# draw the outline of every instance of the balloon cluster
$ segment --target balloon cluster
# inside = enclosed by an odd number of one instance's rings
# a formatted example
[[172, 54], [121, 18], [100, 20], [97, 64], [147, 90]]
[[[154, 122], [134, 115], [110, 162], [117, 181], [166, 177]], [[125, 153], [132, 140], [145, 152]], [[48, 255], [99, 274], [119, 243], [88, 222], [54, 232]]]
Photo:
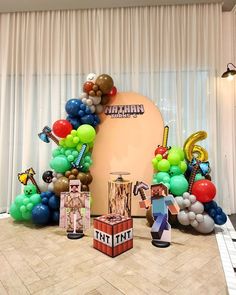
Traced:
[[172, 194], [177, 195], [181, 195], [188, 190], [188, 182], [185, 177], [184, 174], [187, 168], [187, 165], [184, 159], [184, 154], [183, 150], [179, 147], [173, 147], [169, 150], [162, 146], [157, 148], [155, 152], [155, 156], [152, 160], [153, 167], [156, 172], [153, 176], [153, 183], [164, 183], [169, 189]]
[[210, 201], [212, 202], [204, 203], [204, 208], [205, 210], [211, 217], [217, 225], [221, 225], [225, 224], [227, 220], [227, 216], [226, 215], [223, 211], [221, 207], [217, 205], [218, 204], [214, 201]]
[[39, 204], [41, 201], [40, 195], [38, 193], [37, 195], [37, 190], [36, 186], [32, 184], [29, 184], [25, 186], [24, 190], [24, 194], [21, 194], [16, 197], [10, 208], [10, 214], [14, 220], [21, 221], [26, 221], [31, 220], [32, 214], [32, 209], [33, 209], [35, 205]]
[[221, 225], [225, 223], [227, 219], [227, 217], [220, 207], [213, 200], [216, 194], [216, 188], [212, 181], [211, 183], [210, 170], [210, 165], [208, 161], [208, 155], [207, 150], [196, 144], [200, 140], [207, 138], [207, 133], [204, 131], [200, 131], [193, 134], [185, 141], [183, 149], [176, 147], [168, 149], [167, 144], [168, 132], [169, 128], [165, 125], [162, 146], [158, 146], [155, 151], [155, 158], [152, 159], [153, 168], [156, 173], [153, 176], [153, 183], [164, 183], [169, 189], [172, 194], [175, 195], [180, 208], [181, 209], [177, 217], [180, 224], [185, 225], [190, 225], [196, 229], [199, 233], [209, 233], [213, 231], [215, 224]]
[[60, 198], [56, 197], [54, 193], [50, 191], [46, 191], [48, 192], [42, 192], [40, 196], [41, 198], [41, 203], [35, 206], [32, 210], [32, 222], [38, 225], [47, 225], [50, 223], [59, 224], [59, 218]]
[[[45, 126], [42, 132], [38, 134], [40, 139], [48, 144], [51, 140], [59, 146], [53, 150], [50, 165], [53, 171], [48, 170], [43, 173], [42, 177], [47, 187], [47, 191], [41, 194], [37, 194], [35, 186], [29, 185], [25, 187], [25, 194], [17, 196], [10, 209], [11, 216], [16, 220], [32, 220], [35, 224], [44, 225], [53, 222], [58, 223], [59, 217], [59, 199], [61, 192], [65, 192], [69, 191], [69, 180], [78, 178], [81, 182], [81, 191], [89, 191], [89, 185], [93, 179], [89, 170], [92, 163], [91, 154], [96, 135], [95, 127], [101, 122], [98, 114], [102, 112], [104, 107], [117, 92], [112, 78], [108, 75], [104, 74], [97, 76], [92, 73], [87, 76], [87, 80], [83, 86], [83, 92], [79, 98], [74, 98], [70, 99], [66, 102], [65, 109], [68, 115], [66, 119], [59, 119], [53, 123], [52, 128]], [[20, 178], [22, 184], [27, 184], [28, 178], [23, 173]]]
[[100, 120], [98, 116], [91, 111], [90, 107], [85, 104], [81, 99], [78, 99], [74, 98], [76, 99], [71, 99], [67, 101], [65, 108], [68, 115], [66, 119], [73, 127], [73, 129], [77, 129], [80, 125], [84, 124], [88, 124], [94, 127], [96, 127], [100, 122]]
[[204, 212], [204, 207], [202, 203], [197, 200], [196, 196], [187, 192], [185, 192], [182, 196], [178, 196], [177, 195], [176, 200], [181, 210], [180, 211], [177, 216], [179, 223], [186, 226], [190, 225], [195, 228], [198, 232], [206, 234], [212, 232], [214, 228], [214, 221], [209, 215]]
[[110, 100], [110, 97], [114, 96], [117, 92], [117, 90], [114, 84], [113, 80], [109, 75], [105, 74], [99, 75], [98, 78], [95, 74], [91, 73], [87, 76], [87, 81], [84, 83], [83, 88], [83, 92], [81, 95], [82, 102], [90, 109], [91, 113], [95, 113], [100, 114], [103, 110], [103, 106], [107, 104]]

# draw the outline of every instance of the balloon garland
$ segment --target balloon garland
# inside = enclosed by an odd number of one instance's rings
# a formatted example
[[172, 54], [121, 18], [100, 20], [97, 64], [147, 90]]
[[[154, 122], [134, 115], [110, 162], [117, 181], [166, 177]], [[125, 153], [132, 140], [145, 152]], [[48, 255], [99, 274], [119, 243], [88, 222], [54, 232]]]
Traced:
[[[81, 93], [80, 98], [74, 98], [70, 99], [66, 102], [65, 109], [68, 115], [65, 119], [59, 119], [53, 123], [52, 128], [45, 126], [39, 136], [40, 139], [47, 143], [51, 140], [55, 142], [58, 146], [52, 152], [52, 158], [49, 164], [53, 171], [49, 170], [43, 172], [42, 177], [47, 186], [47, 191], [41, 193], [33, 177], [34, 172], [32, 167], [25, 172], [18, 175], [20, 182], [25, 185], [24, 194], [18, 195], [15, 199], [10, 208], [10, 213], [13, 219], [20, 221], [31, 221], [38, 225], [46, 225], [50, 223], [59, 224], [60, 193], [69, 190], [69, 181], [73, 179], [79, 179], [81, 182], [81, 191], [89, 191], [89, 184], [92, 182], [93, 178], [89, 170], [92, 164], [92, 150], [96, 136], [96, 128], [100, 122], [99, 114], [103, 112], [104, 107], [117, 92], [112, 78], [106, 74], [99, 75], [98, 78], [95, 74], [91, 73], [87, 77], [86, 81], [83, 85], [83, 93]], [[28, 184], [29, 178], [33, 184]]]
[[[77, 179], [81, 180], [81, 191], [88, 191], [93, 178], [89, 170], [92, 164], [92, 150], [96, 136], [96, 128], [100, 123], [99, 114], [103, 112], [104, 107], [117, 92], [112, 78], [106, 74], [97, 76], [91, 72], [83, 86], [83, 92], [79, 98], [73, 98], [66, 101], [65, 109], [68, 115], [65, 119], [59, 119], [53, 123], [52, 128], [45, 126], [39, 136], [44, 142], [50, 142], [51, 138], [58, 146], [52, 152], [52, 158], [49, 164], [53, 171], [48, 170], [43, 173], [42, 178], [48, 186], [48, 191], [41, 193], [33, 177], [34, 173], [32, 168], [18, 175], [20, 182], [25, 185], [24, 193], [16, 197], [10, 208], [10, 213], [13, 219], [20, 221], [30, 221], [39, 225], [46, 225], [50, 223], [59, 224], [60, 193], [69, 190], [69, 180]], [[155, 156], [152, 160], [154, 172], [153, 183], [164, 183], [169, 189], [170, 193], [174, 195], [181, 209], [177, 217], [179, 222], [183, 225], [192, 225], [199, 233], [208, 233], [213, 230], [215, 224], [224, 224], [227, 219], [226, 215], [213, 199], [216, 194], [216, 189], [210, 178], [210, 168], [207, 151], [195, 143], [206, 138], [208, 134], [204, 131], [199, 131], [193, 134], [185, 141], [183, 149], [179, 147], [167, 147], [169, 127], [165, 125], [162, 145], [157, 147], [155, 151]], [[33, 184], [27, 184], [30, 178]]]
[[[178, 147], [167, 148], [168, 126], [164, 128], [163, 142], [162, 146], [158, 146], [155, 152], [155, 158], [153, 158], [152, 162], [154, 170], [153, 183], [164, 183], [169, 189], [170, 193], [174, 195], [181, 210], [177, 216], [179, 223], [186, 226], [190, 225], [195, 228], [198, 232], [205, 234], [213, 231], [215, 224], [220, 225], [224, 224], [227, 219], [226, 215], [213, 199], [216, 194], [216, 190], [215, 185], [211, 182], [210, 171], [210, 166], [208, 161], [208, 154], [206, 150], [200, 146], [195, 144], [200, 140], [207, 138], [207, 133], [204, 131], [200, 131], [193, 134], [185, 141], [183, 149]], [[148, 212], [147, 217], [149, 224], [153, 223]]]

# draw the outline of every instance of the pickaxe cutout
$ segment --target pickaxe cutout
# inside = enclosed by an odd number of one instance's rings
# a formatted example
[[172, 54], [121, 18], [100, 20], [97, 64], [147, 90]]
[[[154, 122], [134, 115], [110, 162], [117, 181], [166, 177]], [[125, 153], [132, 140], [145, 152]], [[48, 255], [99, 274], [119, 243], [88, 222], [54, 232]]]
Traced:
[[36, 186], [38, 193], [42, 193], [41, 192], [33, 176], [35, 175], [35, 170], [34, 172], [33, 168], [31, 168], [27, 169], [25, 172], [21, 173], [18, 173], [18, 179], [23, 185], [27, 185], [29, 179], [30, 179], [32, 183]]
[[59, 145], [59, 141], [52, 133], [52, 131], [50, 127], [46, 126], [45, 126], [42, 131], [42, 132], [38, 134], [39, 138], [43, 141], [47, 143], [51, 142], [50, 141], [49, 138], [53, 140], [57, 145]]
[[[142, 182], [136, 181], [136, 185], [135, 183], [133, 191], [134, 196], [138, 195], [138, 193], [140, 194], [142, 201], [145, 201], [147, 200], [147, 198], [145, 194], [145, 191], [143, 190], [148, 190], [149, 188], [149, 187], [146, 183]], [[147, 207], [146, 201], [145, 204], [146, 209], [150, 208], [149, 207], [148, 205]]]

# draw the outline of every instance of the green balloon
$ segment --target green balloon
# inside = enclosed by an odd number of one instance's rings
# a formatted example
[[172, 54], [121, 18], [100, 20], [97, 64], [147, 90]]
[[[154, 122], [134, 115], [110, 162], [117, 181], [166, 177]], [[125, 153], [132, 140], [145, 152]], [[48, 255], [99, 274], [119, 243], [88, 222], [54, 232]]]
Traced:
[[23, 219], [28, 221], [29, 220], [31, 219], [32, 215], [32, 213], [28, 211], [24, 212], [22, 214]]
[[72, 153], [72, 154], [75, 158], [78, 157], [79, 154], [78, 151], [74, 150]]
[[177, 152], [173, 152], [169, 154], [167, 158], [168, 160], [171, 165], [177, 165], [179, 164], [181, 160], [179, 154]]
[[17, 207], [21, 207], [19, 206], [23, 205], [23, 201], [25, 197], [25, 195], [23, 194], [21, 194], [16, 197], [14, 202]]
[[180, 196], [181, 195], [188, 190], [188, 182], [183, 175], [177, 175], [172, 177], [171, 176], [170, 183], [170, 190], [172, 194]]
[[40, 203], [41, 202], [41, 198], [39, 194], [35, 194], [31, 196], [30, 199], [31, 203], [34, 205], [36, 205]]
[[194, 182], [195, 181], [201, 180], [206, 178], [199, 173], [197, 174], [196, 174]]
[[161, 154], [157, 154], [156, 157], [157, 161], [161, 161], [162, 159], [162, 155]]
[[58, 147], [56, 150], [55, 148], [52, 152], [52, 156], [55, 157], [61, 154], [60, 150]]
[[79, 142], [80, 141], [78, 136], [76, 136], [73, 138], [73, 142], [77, 145]]
[[54, 158], [50, 161], [50, 167], [56, 171], [56, 172], [63, 173], [71, 169], [71, 163], [70, 163], [65, 155], [60, 155]]
[[174, 147], [176, 146], [173, 147], [170, 149], [168, 154], [170, 155], [172, 152], [175, 153], [177, 153], [179, 156], [181, 161], [184, 160], [184, 150], [183, 152], [182, 148], [178, 147]]
[[66, 147], [71, 148], [76, 147], [78, 143], [75, 143], [73, 140], [73, 136], [72, 135], [68, 135], [65, 140], [65, 143]]
[[10, 210], [10, 214], [13, 219], [17, 221], [19, 221], [23, 220], [22, 214], [21, 213], [19, 209], [14, 202], [11, 204]]
[[[156, 181], [156, 183], [165, 182], [169, 182], [170, 181], [170, 177], [168, 173], [166, 172], [159, 172], [155, 174], [154, 175], [153, 177]], [[165, 178], [165, 181], [164, 180]]]
[[155, 170], [157, 170], [158, 160], [157, 161], [156, 157], [152, 159], [152, 163], [154, 171]]
[[82, 143], [90, 143], [94, 141], [96, 135], [96, 131], [95, 130], [91, 125], [85, 124], [83, 125], [82, 125], [77, 129], [77, 133], [79, 138]]
[[36, 193], [37, 191], [37, 190], [36, 186], [32, 184], [29, 184], [25, 186], [24, 191], [25, 195], [28, 196], [29, 196]]
[[89, 155], [85, 156], [84, 161], [87, 162], [91, 162], [91, 156], [87, 156]]
[[21, 205], [23, 206], [20, 206], [20, 212], [22, 213], [27, 211], [27, 209], [25, 205]]
[[29, 197], [25, 197], [23, 201], [23, 204], [26, 205], [30, 202], [30, 201]]
[[74, 156], [72, 155], [68, 155], [67, 158], [69, 162], [73, 162], [74, 160]]
[[182, 173], [186, 173], [185, 172], [187, 169], [187, 165], [185, 161], [181, 161], [179, 165], [178, 165], [182, 172]]
[[28, 211], [32, 211], [34, 204], [33, 206], [33, 202], [32, 204], [31, 202], [26, 205], [28, 206], [26, 206]]
[[72, 153], [71, 149], [67, 149], [65, 152], [65, 155], [68, 156], [72, 154]]
[[182, 174], [182, 172], [179, 166], [171, 166], [170, 169], [169, 173], [171, 177], [173, 176]]
[[157, 165], [158, 170], [162, 172], [166, 172], [169, 171], [170, 167], [170, 164], [168, 160], [164, 159], [163, 158], [160, 162], [159, 160], [158, 167]]

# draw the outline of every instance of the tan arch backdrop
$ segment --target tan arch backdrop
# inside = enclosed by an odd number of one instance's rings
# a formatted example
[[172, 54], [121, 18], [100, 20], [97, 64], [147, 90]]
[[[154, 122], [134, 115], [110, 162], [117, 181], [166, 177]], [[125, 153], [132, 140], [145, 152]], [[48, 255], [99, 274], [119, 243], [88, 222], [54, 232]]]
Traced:
[[[154, 155], [155, 148], [162, 143], [163, 130], [164, 126], [162, 117], [159, 110], [150, 99], [137, 93], [128, 92], [126, 93], [118, 93], [113, 99], [101, 117], [102, 122], [100, 124], [92, 154], [93, 164], [91, 168], [91, 172], [93, 176], [93, 181], [90, 188], [92, 193], [93, 199], [92, 214], [97, 215], [108, 213], [108, 180], [116, 178], [109, 173], [111, 172], [118, 171], [125, 171], [130, 172], [129, 176], [124, 178], [134, 181], [141, 180], [150, 184], [152, 179], [153, 171], [151, 161]], [[145, 216], [145, 209], [140, 209], [138, 204], [139, 198], [132, 196], [132, 216]]]

